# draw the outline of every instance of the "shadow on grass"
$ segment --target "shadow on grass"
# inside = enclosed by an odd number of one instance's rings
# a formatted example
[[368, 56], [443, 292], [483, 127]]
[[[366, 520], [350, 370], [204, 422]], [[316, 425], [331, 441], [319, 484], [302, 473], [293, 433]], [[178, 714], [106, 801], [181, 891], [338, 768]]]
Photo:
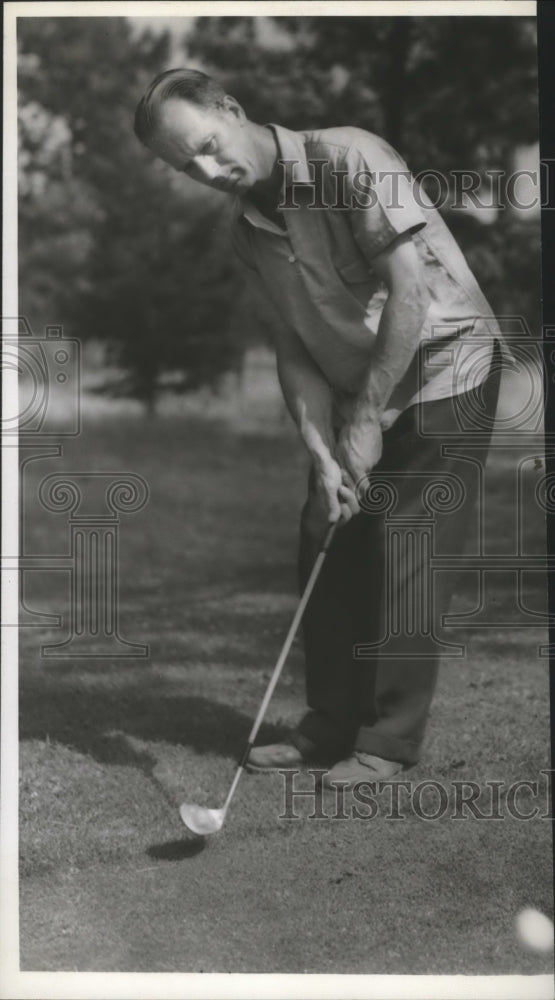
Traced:
[[206, 846], [206, 837], [196, 837], [193, 839], [185, 839], [175, 840], [160, 844], [148, 847], [145, 853], [150, 857], [157, 860], [176, 861], [180, 861], [190, 857], [193, 857], [202, 852]]
[[[148, 752], [133, 747], [125, 737], [137, 738], [142, 741], [163, 742], [190, 747], [199, 753], [216, 753], [224, 757], [238, 758], [252, 725], [251, 717], [227, 705], [199, 696], [180, 697], [149, 684], [117, 685], [100, 690], [89, 690], [79, 687], [79, 679], [32, 673], [20, 678], [20, 738], [25, 739], [50, 740], [67, 745], [104, 763], [130, 765], [139, 768], [151, 778], [155, 760]], [[271, 742], [284, 738], [285, 727], [267, 724], [261, 729], [261, 740]]]

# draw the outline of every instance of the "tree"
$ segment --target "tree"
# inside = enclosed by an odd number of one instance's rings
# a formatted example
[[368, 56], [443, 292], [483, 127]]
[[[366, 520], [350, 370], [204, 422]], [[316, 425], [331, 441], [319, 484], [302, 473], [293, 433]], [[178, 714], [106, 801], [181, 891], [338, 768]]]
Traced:
[[139, 397], [152, 411], [161, 383], [169, 380], [177, 392], [216, 382], [226, 370], [239, 366], [244, 348], [244, 331], [237, 312], [243, 298], [242, 285], [217, 217], [223, 207], [214, 192], [200, 198], [195, 185], [154, 161], [139, 144], [131, 129], [135, 105], [147, 82], [166, 65], [169, 37], [144, 33], [136, 38], [125, 18], [24, 18], [19, 21], [20, 71], [20, 242], [21, 308], [35, 324], [42, 325], [45, 317], [68, 325], [73, 335], [102, 341], [120, 376], [106, 383], [105, 391]]
[[216, 386], [223, 373], [239, 367], [245, 344], [235, 321], [241, 291], [230, 248], [226, 249], [226, 221], [218, 207], [192, 214], [189, 202], [167, 184], [164, 170], [130, 176], [119, 204], [99, 233], [91, 260], [91, 292], [84, 302], [82, 325], [88, 335], [108, 342], [110, 359], [123, 371], [105, 387], [112, 393], [141, 399], [152, 412], [161, 386], [168, 385], [175, 391], [188, 391], [207, 384]]

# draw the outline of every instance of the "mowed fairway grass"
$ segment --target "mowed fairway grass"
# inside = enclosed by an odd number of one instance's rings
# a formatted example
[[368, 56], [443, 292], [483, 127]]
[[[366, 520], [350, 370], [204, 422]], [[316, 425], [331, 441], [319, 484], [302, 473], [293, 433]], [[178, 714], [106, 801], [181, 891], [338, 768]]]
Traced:
[[[44, 555], [68, 552], [68, 515], [45, 512], [37, 501], [38, 483], [53, 471], [137, 472], [150, 484], [150, 503], [141, 513], [120, 516], [120, 633], [125, 639], [150, 645], [148, 659], [45, 659], [40, 644], [59, 641], [65, 631], [31, 617], [37, 627], [22, 629], [20, 653], [20, 733], [21, 965], [23, 970], [213, 972], [490, 974], [550, 972], [551, 959], [522, 951], [514, 936], [514, 915], [526, 905], [551, 913], [550, 822], [542, 817], [518, 822], [507, 810], [506, 786], [521, 778], [541, 784], [538, 797], [521, 792], [518, 808], [545, 811], [545, 781], [540, 774], [548, 760], [548, 661], [536, 654], [545, 632], [520, 627], [508, 574], [496, 578], [488, 609], [499, 622], [508, 613], [512, 627], [451, 631], [450, 640], [467, 644], [467, 657], [444, 660], [422, 762], [404, 777], [415, 783], [432, 778], [450, 791], [452, 781], [501, 781], [499, 820], [441, 818], [427, 821], [408, 803], [400, 820], [387, 819], [388, 792], [379, 794], [380, 813], [372, 819], [342, 819], [327, 793], [323, 804], [329, 818], [309, 821], [307, 802], [299, 803], [300, 819], [281, 819], [284, 786], [281, 776], [244, 776], [222, 833], [205, 841], [189, 834], [180, 822], [177, 805], [184, 799], [214, 806], [223, 804], [235, 766], [296, 605], [296, 535], [306, 473], [305, 457], [292, 433], [240, 434], [215, 421], [125, 418], [89, 423], [81, 437], [64, 445], [64, 455], [30, 462], [25, 471], [25, 552]], [[261, 741], [282, 737], [303, 709], [302, 651], [296, 643], [260, 734]], [[500, 553], [514, 529], [514, 455], [503, 456], [489, 485], [489, 527], [493, 548]], [[69, 589], [67, 572], [47, 569], [25, 575], [25, 601], [32, 611], [68, 616]], [[525, 551], [543, 551], [543, 516], [532, 495], [540, 473], [528, 462], [523, 473]], [[542, 611], [542, 578], [528, 575], [525, 604]], [[453, 607], [472, 608], [477, 592], [468, 576], [459, 586]], [[431, 814], [438, 808], [438, 793], [428, 786], [420, 803]], [[296, 780], [305, 788], [312, 784], [306, 775]]]

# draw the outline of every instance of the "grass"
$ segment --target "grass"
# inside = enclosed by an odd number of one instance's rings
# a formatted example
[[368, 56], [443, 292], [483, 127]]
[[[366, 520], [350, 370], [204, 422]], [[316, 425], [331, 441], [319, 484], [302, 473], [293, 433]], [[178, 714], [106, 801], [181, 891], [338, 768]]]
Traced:
[[[521, 951], [515, 941], [514, 916], [526, 904], [551, 912], [550, 824], [545, 820], [484, 822], [475, 819], [426, 821], [408, 808], [405, 820], [306, 820], [281, 820], [283, 788], [280, 776], [244, 776], [223, 833], [206, 843], [185, 832], [175, 807], [183, 798], [217, 806], [223, 799], [296, 603], [295, 576], [296, 523], [306, 476], [305, 458], [291, 434], [238, 434], [219, 423], [189, 419], [146, 422], [124, 417], [116, 423], [95, 422], [58, 457], [29, 463], [26, 472], [25, 552], [44, 555], [68, 551], [67, 515], [46, 513], [37, 502], [38, 483], [50, 472], [88, 469], [138, 472], [150, 484], [150, 503], [144, 512], [121, 519], [120, 630], [122, 637], [151, 646], [148, 660], [46, 660], [39, 651], [42, 643], [60, 640], [59, 631], [46, 623], [22, 630], [20, 662], [21, 804], [21, 964], [27, 970], [230, 972], [475, 973], [532, 973], [550, 971], [550, 960]], [[544, 632], [522, 628], [516, 618], [511, 629], [453, 630], [453, 640], [468, 643], [468, 657], [444, 661], [423, 760], [407, 777], [418, 780], [537, 780], [547, 761], [549, 735], [547, 661], [536, 656]], [[297, 642], [270, 707], [260, 740], [279, 738], [296, 722], [303, 705], [302, 655]], [[48, 569], [28, 575], [26, 605], [36, 611], [68, 614], [67, 574]], [[501, 461], [491, 486], [492, 545], [502, 551], [514, 517], [510, 504], [513, 464]], [[543, 547], [542, 512], [530, 502], [525, 521], [527, 551]], [[511, 614], [509, 579], [495, 588], [496, 615]], [[473, 583], [463, 578], [453, 604], [458, 609], [473, 605]], [[542, 606], [541, 581], [528, 579], [527, 601], [534, 608]], [[530, 495], [538, 472], [525, 468]], [[335, 805], [328, 795], [325, 808], [331, 818]], [[434, 808], [431, 788], [422, 803]]]

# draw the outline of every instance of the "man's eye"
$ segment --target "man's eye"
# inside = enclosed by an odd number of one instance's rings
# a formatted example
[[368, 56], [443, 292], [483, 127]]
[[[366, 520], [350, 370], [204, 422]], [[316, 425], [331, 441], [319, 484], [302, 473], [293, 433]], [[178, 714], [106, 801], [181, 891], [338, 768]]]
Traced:
[[[196, 155], [197, 156], [211, 155], [217, 151], [218, 146], [216, 138], [212, 137], [203, 146]], [[194, 160], [196, 157], [184, 166], [180, 168], [180, 172], [187, 174], [190, 173], [194, 166]]]

